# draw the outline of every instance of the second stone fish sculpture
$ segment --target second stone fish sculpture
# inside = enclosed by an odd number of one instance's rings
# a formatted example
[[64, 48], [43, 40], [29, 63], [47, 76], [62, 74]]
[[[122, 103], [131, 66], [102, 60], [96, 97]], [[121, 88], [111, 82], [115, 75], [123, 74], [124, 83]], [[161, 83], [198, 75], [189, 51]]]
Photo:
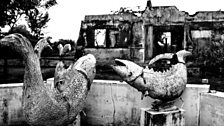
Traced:
[[143, 96], [150, 96], [151, 98], [159, 100], [163, 102], [166, 102], [174, 100], [179, 97], [183, 92], [185, 89], [187, 81], [187, 70], [184, 59], [187, 56], [191, 54], [190, 52], [183, 50], [180, 51], [175, 54], [171, 53], [169, 53], [161, 54], [152, 59], [149, 63], [149, 65], [161, 59], [171, 59], [176, 57], [176, 61], [171, 67], [169, 70], [163, 72], [159, 71], [155, 71], [153, 68], [149, 69], [148, 67], [144, 68], [135, 63], [131, 61], [119, 59], [115, 59], [115, 61], [116, 65], [112, 66], [112, 67], [120, 77], [130, 85], [135, 88], [139, 91], [143, 93]]

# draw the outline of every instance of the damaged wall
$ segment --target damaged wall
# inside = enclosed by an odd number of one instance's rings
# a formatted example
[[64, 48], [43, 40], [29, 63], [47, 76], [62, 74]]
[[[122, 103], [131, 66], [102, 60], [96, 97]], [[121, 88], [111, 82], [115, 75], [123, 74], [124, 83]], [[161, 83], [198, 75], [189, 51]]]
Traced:
[[188, 16], [188, 14], [186, 12], [180, 11], [174, 6], [159, 6], [155, 7], [150, 7], [152, 8], [147, 7], [145, 11], [142, 16], [143, 16], [144, 25], [183, 25], [185, 21], [186, 16]]
[[[89, 53], [95, 54], [98, 61], [99, 59], [102, 64], [104, 60], [105, 61], [107, 61], [103, 64], [111, 63], [114, 58], [120, 58], [131, 59], [137, 61], [144, 62], [144, 51], [142, 50], [144, 45], [144, 34], [142, 34], [143, 30], [142, 23], [143, 23], [140, 19], [140, 18], [132, 14], [109, 14], [107, 15], [89, 15], [85, 16], [85, 20], [82, 23], [79, 38], [77, 42], [77, 45], [83, 45], [87, 48], [85, 50]], [[102, 31], [104, 31], [103, 35]], [[84, 44], [82, 43], [86, 43], [86, 45]]]
[[[137, 16], [132, 13], [109, 14], [101, 15], [86, 15], [81, 27], [80, 31], [80, 35], [77, 43], [81, 42], [87, 44], [79, 44], [85, 46], [90, 53], [95, 53], [99, 54], [108, 51], [101, 51], [104, 50], [111, 49], [111, 53], [116, 53], [117, 57], [113, 58], [120, 58], [125, 57], [132, 60], [136, 62], [146, 62], [156, 55], [166, 52], [175, 52], [182, 49], [190, 49], [197, 52], [199, 48], [204, 47], [211, 44], [211, 41], [215, 41], [215, 45], [219, 42], [223, 43], [223, 39], [224, 19], [224, 11], [201, 11], [197, 12], [193, 15], [189, 15], [186, 11], [180, 11], [174, 6], [147, 6], [145, 10], [141, 12], [141, 16]], [[161, 37], [163, 33], [169, 33], [170, 31], [171, 37], [171, 41], [168, 49], [164, 51], [159, 47], [158, 43], [162, 37]], [[105, 31], [104, 36], [99, 45], [96, 44], [96, 40], [98, 40], [95, 33], [97, 29], [103, 30]], [[211, 31], [211, 37], [203, 37], [205, 29]], [[124, 53], [120, 55], [117, 53], [120, 49], [116, 48], [122, 48], [127, 50], [124, 57], [123, 55]], [[200, 30], [200, 37], [195, 37], [195, 33]], [[104, 56], [109, 58], [106, 55], [111, 55], [107, 53]], [[198, 58], [198, 55], [194, 55], [194, 57]], [[99, 51], [98, 48], [102, 48]], [[103, 56], [103, 55], [96, 55], [99, 56]]]
[[[186, 45], [182, 44], [186, 42], [184, 35], [185, 32], [186, 34], [186, 30], [184, 29], [185, 23], [185, 19], [188, 15], [187, 13], [183, 11], [179, 11], [175, 6], [157, 6], [153, 7], [147, 7], [142, 15], [143, 24], [145, 28], [145, 40], [145, 60], [149, 60], [153, 57], [159, 54], [163, 53], [167, 53], [176, 52], [180, 50], [185, 48], [185, 46]], [[170, 34], [170, 36], [169, 37], [164, 34]], [[166, 40], [171, 40], [169, 41]]]
[[224, 20], [224, 11], [199, 11], [197, 12], [193, 15], [191, 15], [187, 18], [190, 19], [191, 22], [199, 22], [197, 23], [204, 22], [223, 22]]
[[[136, 20], [136, 17], [130, 14], [115, 14], [113, 15], [90, 15], [85, 17], [85, 21], [81, 22], [83, 23], [82, 26], [86, 26], [81, 28], [82, 32], [81, 34], [86, 34], [86, 38], [84, 36], [84, 40], [86, 39], [87, 43], [86, 47], [91, 48], [105, 47], [108, 48], [126, 48], [130, 46], [131, 44], [132, 30], [133, 20]], [[103, 31], [104, 29], [104, 35], [103, 37], [101, 33], [101, 41], [103, 42], [99, 42], [99, 30]], [[78, 41], [81, 40], [82, 35], [80, 35], [80, 37]], [[101, 45], [100, 47], [98, 44], [98, 43], [104, 43], [99, 45]]]
[[[82, 40], [87, 41], [81, 43], [87, 43], [86, 47], [89, 48], [99, 48], [99, 47], [96, 41], [98, 40], [95, 33], [97, 29], [106, 29], [105, 36], [100, 45], [105, 49], [112, 48], [116, 52], [117, 52], [116, 48], [127, 48], [130, 50], [126, 57], [130, 57], [132, 60], [137, 61], [143, 62], [147, 59], [152, 58], [155, 54], [153, 52], [154, 48], [154, 44], [153, 36], [154, 38], [153, 27], [148, 29], [148, 25], [157, 26], [170, 26], [171, 25], [184, 26], [185, 18], [188, 13], [180, 11], [174, 6], [165, 6], [163, 7], [154, 7], [146, 9], [141, 16], [137, 16], [131, 13], [112, 14], [104, 15], [86, 15], [84, 21], [82, 22], [79, 39], [78, 40], [78, 44]], [[181, 43], [184, 41], [182, 40], [179, 42]], [[115, 42], [117, 44], [111, 44]], [[167, 27], [165, 29], [167, 32]], [[97, 49], [93, 51], [98, 51]], [[116, 58], [120, 58], [119, 56]]]

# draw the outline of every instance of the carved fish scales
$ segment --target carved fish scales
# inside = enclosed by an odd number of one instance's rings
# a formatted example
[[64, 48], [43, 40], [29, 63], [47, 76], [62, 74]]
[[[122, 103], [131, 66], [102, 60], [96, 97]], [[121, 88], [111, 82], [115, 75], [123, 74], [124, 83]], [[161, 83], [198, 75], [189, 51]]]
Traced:
[[145, 79], [145, 83], [147, 86], [148, 95], [153, 98], [158, 99], [165, 101], [173, 100], [174, 99], [180, 96], [184, 90], [186, 86], [187, 80], [187, 72], [186, 67], [184, 64], [180, 63], [177, 64], [172, 66], [172, 68], [166, 72], [154, 72], [154, 70], [144, 69], [143, 72], [143, 78]]

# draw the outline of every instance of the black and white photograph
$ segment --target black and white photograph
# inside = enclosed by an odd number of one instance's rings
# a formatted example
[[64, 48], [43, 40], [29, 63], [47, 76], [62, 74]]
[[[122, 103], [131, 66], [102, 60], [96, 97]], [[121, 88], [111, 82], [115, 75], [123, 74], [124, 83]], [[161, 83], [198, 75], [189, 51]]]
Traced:
[[83, 0], [79, 1], [71, 0], [1, 0], [0, 5], [0, 126], [224, 126], [224, 8], [223, 1], [219, 0], [209, 1], [197, 0]]

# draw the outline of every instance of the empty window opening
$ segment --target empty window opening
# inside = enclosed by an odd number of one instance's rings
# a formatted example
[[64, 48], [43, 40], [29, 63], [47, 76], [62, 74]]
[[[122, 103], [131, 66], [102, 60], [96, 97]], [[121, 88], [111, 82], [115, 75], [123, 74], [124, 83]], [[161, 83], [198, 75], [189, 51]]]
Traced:
[[94, 38], [95, 42], [94, 40], [94, 46], [97, 47], [106, 47], [106, 29], [96, 29], [95, 32], [95, 40]]

